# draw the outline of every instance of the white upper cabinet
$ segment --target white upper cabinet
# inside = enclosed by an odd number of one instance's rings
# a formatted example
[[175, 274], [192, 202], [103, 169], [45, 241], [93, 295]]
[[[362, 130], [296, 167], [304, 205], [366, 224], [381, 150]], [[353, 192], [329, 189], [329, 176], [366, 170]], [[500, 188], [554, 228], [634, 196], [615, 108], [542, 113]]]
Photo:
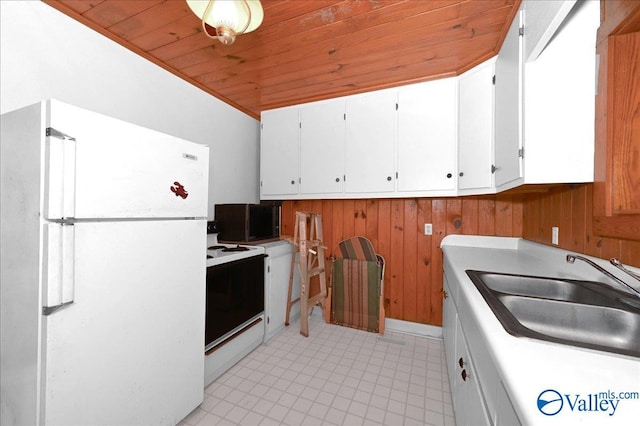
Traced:
[[522, 37], [520, 33], [521, 24], [520, 13], [515, 18], [509, 30], [497, 57], [495, 68], [495, 132], [494, 136], [495, 154], [495, 185], [499, 190], [501, 186], [514, 182], [522, 176], [521, 158], [522, 138], [522, 81], [523, 75], [522, 52]]
[[523, 8], [525, 10], [526, 28], [526, 42], [524, 48], [524, 62], [535, 61], [544, 49], [576, 3], [577, 0], [536, 0], [525, 2]]
[[300, 194], [340, 194], [344, 191], [345, 163], [345, 98], [331, 100], [302, 105], [299, 110], [301, 127], [300, 132]]
[[594, 176], [594, 143], [596, 72], [595, 40], [600, 10], [598, 0], [524, 0], [496, 57], [459, 76], [263, 112], [261, 163], [261, 198], [266, 199], [413, 197], [449, 196], [496, 193], [524, 184], [591, 182]]
[[444, 196], [447, 192], [454, 196], [456, 187], [457, 111], [457, 78], [448, 78], [424, 83], [400, 87], [398, 93], [398, 176], [397, 189], [401, 192], [414, 192], [437, 191]]
[[481, 64], [461, 75], [459, 79], [458, 142], [458, 189], [466, 193], [483, 193], [490, 192], [493, 185], [493, 127], [494, 93], [493, 79], [494, 75], [495, 58]]
[[396, 115], [397, 95], [395, 90], [383, 90], [354, 96], [346, 98], [346, 171], [345, 192], [350, 193], [372, 193], [389, 192], [395, 190], [395, 157], [396, 135]]
[[[273, 110], [263, 113], [262, 148], [261, 199], [392, 197], [444, 195], [456, 195], [457, 110], [457, 78], [447, 79], [383, 90], [285, 108], [279, 113]], [[298, 172], [297, 177], [292, 177], [294, 170], [284, 166], [284, 160], [296, 165]], [[292, 156], [298, 155], [298, 163], [294, 158], [284, 157], [284, 149]], [[282, 136], [274, 129], [282, 128]], [[293, 142], [298, 135], [298, 144]]]
[[300, 158], [299, 153], [299, 132], [300, 134], [298, 111], [298, 107], [290, 107], [264, 111], [261, 115], [261, 196], [293, 195], [298, 193], [299, 169]]
[[[578, 1], [553, 37], [535, 61], [525, 63], [524, 98], [524, 183], [591, 182], [594, 178], [595, 102], [597, 72], [595, 47], [597, 30], [600, 24], [600, 2], [592, 0]], [[525, 3], [525, 46], [529, 46], [529, 28], [536, 25], [533, 21], [534, 11], [549, 2], [530, 1]]]
[[523, 184], [593, 182], [596, 67], [595, 41], [599, 20], [600, 7], [598, 0], [573, 1], [548, 1], [526, 0], [521, 5], [520, 19], [514, 21], [497, 58], [495, 94], [496, 103], [495, 118], [495, 184], [497, 192]]

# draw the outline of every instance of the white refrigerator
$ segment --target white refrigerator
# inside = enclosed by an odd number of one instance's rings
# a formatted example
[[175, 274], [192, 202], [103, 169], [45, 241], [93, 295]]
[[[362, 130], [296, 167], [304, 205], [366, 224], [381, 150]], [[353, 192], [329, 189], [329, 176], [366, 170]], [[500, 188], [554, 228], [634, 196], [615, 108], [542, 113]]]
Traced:
[[209, 148], [56, 101], [50, 100], [2, 115], [0, 147], [1, 175], [0, 380], [0, 423], [4, 425], [167, 425], [176, 424], [203, 401], [206, 236]]

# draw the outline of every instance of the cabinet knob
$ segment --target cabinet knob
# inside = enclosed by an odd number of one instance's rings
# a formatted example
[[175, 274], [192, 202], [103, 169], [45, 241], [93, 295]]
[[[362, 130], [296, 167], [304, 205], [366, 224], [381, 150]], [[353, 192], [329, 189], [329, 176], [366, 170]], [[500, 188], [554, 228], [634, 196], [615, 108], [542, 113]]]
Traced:
[[460, 357], [458, 361], [459, 366], [460, 366], [462, 369], [465, 364], [464, 359], [463, 361], [463, 357]]
[[463, 172], [459, 172], [459, 176], [462, 177], [464, 176], [464, 173]]
[[461, 373], [461, 378], [462, 376], [463, 381], [467, 381], [466, 380], [468, 376], [466, 370], [463, 369]]
[[387, 178], [387, 181], [391, 181], [392, 179], [391, 175], [390, 177], [389, 175]]
[[445, 176], [448, 178], [452, 178], [452, 174], [450, 173], [449, 173]]
[[335, 179], [336, 182], [340, 182], [340, 178], [339, 177]]
[[295, 184], [295, 180], [291, 180], [291, 184], [294, 185]]

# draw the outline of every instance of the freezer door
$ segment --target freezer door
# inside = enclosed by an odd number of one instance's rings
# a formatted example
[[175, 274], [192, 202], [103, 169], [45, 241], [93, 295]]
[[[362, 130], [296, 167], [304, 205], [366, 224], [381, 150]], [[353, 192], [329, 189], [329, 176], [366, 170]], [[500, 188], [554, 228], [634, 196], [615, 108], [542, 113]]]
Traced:
[[75, 286], [74, 303], [42, 318], [43, 338], [41, 424], [70, 425], [175, 425], [203, 401], [205, 294], [205, 270], [206, 222], [202, 220], [170, 221], [95, 222], [74, 224], [75, 256], [73, 264]]
[[47, 104], [47, 133], [44, 149], [44, 168], [45, 182], [43, 215], [47, 219], [75, 218], [79, 219], [201, 217], [207, 217], [209, 148], [168, 135], [65, 104], [51, 99]]

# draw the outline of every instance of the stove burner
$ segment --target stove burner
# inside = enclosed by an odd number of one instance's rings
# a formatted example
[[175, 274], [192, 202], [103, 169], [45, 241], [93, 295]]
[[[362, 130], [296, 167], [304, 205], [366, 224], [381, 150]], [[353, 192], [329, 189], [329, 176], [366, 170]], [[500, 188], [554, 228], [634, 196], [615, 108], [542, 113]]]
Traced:
[[230, 252], [243, 251], [247, 251], [250, 249], [239, 245], [235, 247], [226, 247], [221, 250], [224, 252]]
[[211, 250], [224, 249], [227, 247], [223, 245], [214, 245], [209, 247], [206, 249]]

